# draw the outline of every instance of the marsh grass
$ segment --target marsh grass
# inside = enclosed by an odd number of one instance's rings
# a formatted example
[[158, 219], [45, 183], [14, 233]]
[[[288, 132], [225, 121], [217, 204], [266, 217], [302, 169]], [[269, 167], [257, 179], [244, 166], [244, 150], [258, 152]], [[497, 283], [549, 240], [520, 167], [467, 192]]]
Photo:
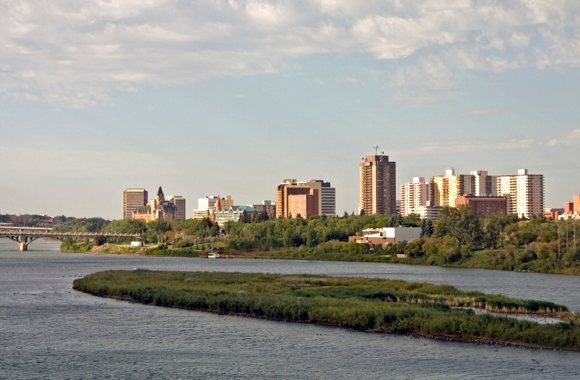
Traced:
[[544, 315], [569, 314], [566, 307], [549, 302], [517, 299], [477, 292], [462, 292], [451, 286], [390, 280], [357, 278], [342, 278], [308, 275], [285, 275], [246, 273], [193, 272], [160, 272], [144, 270], [128, 271], [109, 271], [93, 274], [74, 281], [74, 289], [101, 296], [160, 306], [188, 309], [284, 321], [309, 323], [350, 328], [363, 331], [385, 332], [421, 336], [439, 339], [560, 349], [580, 351], [580, 327], [575, 321], [551, 325], [539, 325], [533, 322], [489, 315], [477, 315], [472, 311], [454, 307], [469, 307], [509, 313], [528, 313]]

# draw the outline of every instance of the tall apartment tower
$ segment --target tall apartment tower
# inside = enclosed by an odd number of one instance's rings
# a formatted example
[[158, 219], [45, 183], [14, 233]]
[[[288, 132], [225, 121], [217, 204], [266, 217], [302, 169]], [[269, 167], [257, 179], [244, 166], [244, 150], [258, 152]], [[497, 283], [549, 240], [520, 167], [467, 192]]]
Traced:
[[542, 215], [544, 211], [544, 177], [540, 174], [529, 174], [527, 169], [519, 169], [517, 175], [506, 175], [498, 176], [496, 180], [497, 191], [498, 195], [507, 197], [507, 212], [522, 217], [530, 218], [536, 215]]
[[401, 215], [405, 216], [416, 213], [420, 206], [425, 206], [428, 199], [428, 188], [424, 177], [414, 177], [412, 182], [404, 183], [401, 187]]
[[389, 161], [389, 157], [385, 155], [375, 155], [363, 157], [359, 166], [360, 184], [359, 213], [363, 211], [367, 214], [396, 214], [396, 194], [397, 190], [396, 183], [396, 162]]
[[472, 174], [468, 175], [456, 174], [455, 169], [447, 169], [444, 176], [434, 176], [431, 181], [432, 185], [433, 206], [444, 207], [456, 207], [456, 200], [458, 196], [469, 194], [471, 195], [475, 193], [475, 178]]
[[176, 220], [182, 220], [186, 219], [186, 200], [184, 197], [180, 196], [170, 196], [166, 199], [176, 206], [176, 210], [175, 217]]
[[497, 176], [490, 176], [486, 170], [478, 170], [476, 171], [471, 171], [470, 173], [473, 177], [474, 180], [473, 185], [474, 186], [472, 195], [479, 196], [492, 196], [497, 194], [496, 184]]
[[276, 191], [276, 218], [293, 218], [299, 215], [304, 218], [320, 215], [321, 199], [321, 184], [315, 181], [305, 182], [299, 182], [294, 179], [286, 179], [283, 183], [277, 186]]
[[332, 187], [330, 182], [326, 182], [322, 180], [314, 180], [314, 179], [307, 182], [307, 184], [313, 188], [320, 188], [320, 215], [329, 216], [336, 216], [336, 188]]
[[132, 219], [133, 213], [137, 208], [142, 207], [146, 205], [148, 201], [148, 193], [146, 189], [140, 188], [128, 188], [123, 191], [123, 219]]

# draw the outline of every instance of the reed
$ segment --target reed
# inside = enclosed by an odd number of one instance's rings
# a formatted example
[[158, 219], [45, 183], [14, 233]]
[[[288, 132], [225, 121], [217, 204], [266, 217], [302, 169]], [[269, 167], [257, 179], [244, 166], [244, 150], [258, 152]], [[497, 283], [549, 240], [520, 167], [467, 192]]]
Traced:
[[74, 289], [95, 295], [160, 306], [204, 311], [222, 314], [238, 315], [282, 321], [310, 323], [349, 328], [364, 331], [398, 333], [439, 339], [580, 351], [580, 326], [573, 320], [553, 325], [542, 325], [532, 322], [489, 315], [476, 315], [472, 310], [454, 308], [459, 307], [479, 308], [496, 312], [571, 315], [565, 306], [543, 301], [523, 300], [477, 292], [463, 292], [451, 286], [390, 280], [358, 278], [342, 278], [307, 275], [284, 275], [249, 273], [194, 272], [160, 272], [144, 270], [128, 271], [109, 271], [92, 274], [74, 281]]

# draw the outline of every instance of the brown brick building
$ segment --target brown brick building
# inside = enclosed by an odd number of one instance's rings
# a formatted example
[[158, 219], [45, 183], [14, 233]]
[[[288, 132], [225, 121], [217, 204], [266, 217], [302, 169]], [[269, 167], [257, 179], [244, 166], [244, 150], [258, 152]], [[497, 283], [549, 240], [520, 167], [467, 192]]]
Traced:
[[293, 179], [291, 180], [286, 180], [276, 188], [276, 218], [291, 218], [299, 216], [305, 218], [312, 216], [316, 216], [321, 214], [321, 187], [320, 183], [312, 182], [299, 182]]
[[456, 198], [456, 206], [465, 205], [470, 207], [478, 217], [482, 218], [492, 214], [499, 214], [497, 213], [506, 214], [507, 212], [507, 201], [506, 197], [500, 196], [483, 196], [461, 195]]

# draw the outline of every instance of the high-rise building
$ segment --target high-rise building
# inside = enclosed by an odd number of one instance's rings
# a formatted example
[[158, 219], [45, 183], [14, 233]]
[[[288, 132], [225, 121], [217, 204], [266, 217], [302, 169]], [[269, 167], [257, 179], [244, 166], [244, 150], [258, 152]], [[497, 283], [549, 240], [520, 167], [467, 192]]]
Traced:
[[496, 184], [496, 176], [490, 176], [486, 170], [478, 170], [476, 171], [471, 171], [470, 173], [473, 177], [473, 187], [472, 191], [473, 195], [481, 197], [488, 196], [492, 196], [497, 193]]
[[123, 219], [132, 219], [133, 212], [137, 209], [146, 205], [148, 201], [148, 193], [146, 189], [140, 188], [128, 188], [123, 191]]
[[411, 214], [417, 214], [417, 211], [420, 206], [425, 206], [427, 201], [427, 185], [424, 177], [414, 177], [412, 182], [408, 182], [401, 185], [401, 201], [400, 212], [402, 216], [407, 216]]
[[332, 187], [330, 182], [326, 182], [322, 180], [316, 180], [314, 179], [307, 182], [307, 185], [311, 187], [316, 189], [320, 189], [320, 215], [331, 216], [336, 216], [336, 189]]
[[443, 207], [456, 207], [456, 200], [459, 195], [474, 194], [475, 188], [475, 178], [472, 174], [468, 175], [456, 174], [455, 169], [447, 169], [444, 176], [433, 176], [431, 182], [432, 186], [433, 204], [434, 206]]
[[182, 220], [186, 219], [186, 201], [184, 197], [180, 196], [170, 196], [166, 199], [172, 203], [176, 206], [176, 210], [175, 219], [178, 220]]
[[291, 218], [299, 215], [305, 218], [311, 216], [315, 216], [320, 215], [321, 197], [321, 184], [315, 181], [305, 182], [299, 182], [294, 179], [286, 179], [283, 183], [277, 186], [276, 191], [276, 218]]
[[389, 160], [389, 156], [376, 154], [363, 157], [359, 166], [360, 184], [359, 213], [364, 211], [367, 214], [396, 214], [396, 163]]
[[573, 202], [574, 212], [580, 213], [580, 194], [575, 194], [573, 197]]
[[540, 174], [528, 174], [528, 169], [519, 169], [517, 175], [505, 175], [497, 176], [496, 183], [498, 195], [507, 197], [507, 212], [522, 217], [530, 218], [536, 215], [542, 215], [544, 212], [544, 177]]

